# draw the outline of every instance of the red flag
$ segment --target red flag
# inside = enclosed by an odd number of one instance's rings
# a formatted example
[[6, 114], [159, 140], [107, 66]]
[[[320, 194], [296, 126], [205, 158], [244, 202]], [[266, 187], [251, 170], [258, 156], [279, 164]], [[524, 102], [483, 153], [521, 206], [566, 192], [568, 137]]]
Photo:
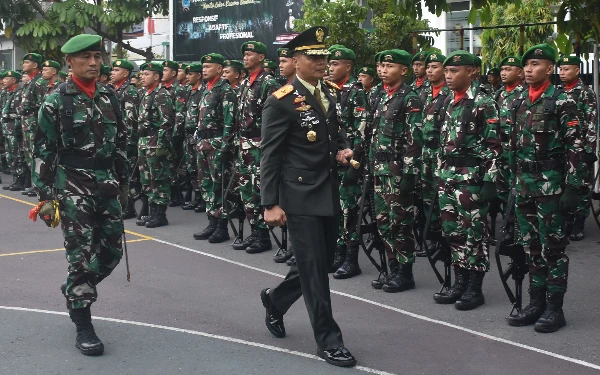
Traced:
[[151, 18], [153, 17], [148, 17], [148, 24], [147, 28], [148, 30], [148, 34], [154, 34], [155, 32], [155, 24], [153, 19]]

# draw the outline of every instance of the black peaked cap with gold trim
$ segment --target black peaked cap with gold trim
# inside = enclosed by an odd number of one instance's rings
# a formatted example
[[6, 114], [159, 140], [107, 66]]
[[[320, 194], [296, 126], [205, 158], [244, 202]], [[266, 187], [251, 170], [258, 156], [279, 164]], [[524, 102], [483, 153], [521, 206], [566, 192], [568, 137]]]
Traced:
[[316, 55], [325, 56], [330, 55], [330, 51], [326, 48], [325, 39], [328, 35], [328, 28], [324, 26], [316, 26], [308, 29], [299, 34], [285, 45], [282, 47], [290, 49], [293, 52], [301, 52], [307, 55]]

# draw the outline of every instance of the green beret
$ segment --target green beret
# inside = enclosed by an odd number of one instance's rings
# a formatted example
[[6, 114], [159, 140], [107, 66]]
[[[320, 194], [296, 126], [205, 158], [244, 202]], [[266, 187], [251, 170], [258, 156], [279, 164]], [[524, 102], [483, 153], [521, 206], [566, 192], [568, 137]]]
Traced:
[[331, 60], [349, 60], [354, 61], [356, 60], [356, 56], [354, 52], [350, 49], [344, 47], [340, 48], [333, 48], [332, 50], [331, 46], [329, 50], [331, 53], [328, 58], [329, 62]]
[[185, 68], [186, 73], [195, 72], [203, 73], [202, 72], [202, 64], [200, 63], [194, 63], [187, 65], [186, 70]]
[[129, 61], [125, 59], [118, 59], [114, 61], [113, 60], [112, 66], [129, 70], [130, 72], [134, 70], [134, 65]]
[[179, 65], [178, 69], [183, 69], [185, 72], [186, 67], [187, 69], [188, 64], [182, 63], [177, 64]]
[[277, 69], [277, 65], [274, 61], [270, 60], [265, 60], [263, 63], [263, 68]]
[[35, 53], [28, 53], [23, 57], [23, 61], [27, 60], [30, 61], [36, 62], [41, 65], [43, 63], [43, 59], [42, 55]]
[[72, 54], [80, 52], [91, 51], [101, 51], [101, 42], [102, 38], [99, 35], [81, 34], [72, 38], [63, 45], [60, 51], [65, 54]]
[[158, 72], [162, 73], [163, 71], [163, 64], [159, 62], [152, 62], [148, 63], [141, 64], [140, 71], [145, 71], [143, 70]]
[[376, 63], [380, 63], [381, 61], [381, 56], [384, 51], [379, 51], [381, 52], [376, 53], [374, 57]]
[[471, 66], [475, 65], [475, 56], [467, 51], [461, 50], [456, 50], [449, 55], [444, 61], [443, 65], [444, 67], [449, 66], [466, 66], [470, 65]]
[[278, 57], [291, 57], [292, 55], [292, 50], [291, 50], [288, 48], [279, 48], [278, 47], [277, 52]]
[[497, 68], [492, 68], [488, 70], [487, 75], [501, 76], [500, 75], [500, 70]]
[[332, 45], [327, 49], [330, 51], [330, 52], [336, 49], [344, 48], [348, 48], [343, 45], [339, 44], [334, 44]]
[[521, 59], [520, 57], [510, 56], [503, 59], [502, 59], [499, 65], [500, 68], [504, 66], [514, 66], [522, 68], [522, 64]]
[[59, 77], [63, 78], [67, 78], [68, 77], [68, 73], [63, 71], [59, 71], [58, 73]]
[[245, 51], [250, 51], [266, 55], [267, 53], [267, 49], [266, 45], [260, 42], [254, 41], [250, 41], [246, 42], [242, 45], [241, 50], [242, 55], [243, 55]]
[[1, 71], [0, 72], [0, 78], [2, 78], [6, 77], [7, 72], [3, 70]]
[[580, 58], [576, 56], [563, 56], [558, 59], [558, 66], [565, 65], [570, 65], [581, 66], [582, 62]]
[[539, 44], [532, 47], [525, 52], [522, 57], [522, 61], [523, 65], [528, 59], [536, 59], [549, 60], [554, 63], [556, 60], [556, 50], [548, 44], [544, 43], [543, 44]]
[[428, 54], [428, 55], [425, 60], [425, 65], [426, 65], [432, 62], [439, 62], [443, 64], [446, 58], [447, 57], [443, 55], [438, 53], [433, 52], [433, 53]]
[[21, 80], [22, 76], [21, 73], [18, 72], [13, 70], [9, 70], [5, 72], [4, 75], [5, 78], [16, 78], [17, 80]]
[[411, 55], [407, 52], [403, 50], [397, 49], [393, 49], [391, 50], [381, 51], [380, 61], [383, 63], [394, 63], [401, 64], [407, 66], [407, 67], [411, 65]]
[[375, 78], [376, 77], [376, 73], [375, 70], [369, 67], [362, 67], [358, 72], [358, 74], [366, 74], [371, 76]]
[[201, 58], [201, 62], [202, 64], [207, 63], [214, 63], [222, 65], [224, 65], [225, 58], [220, 54], [215, 53], [212, 53], [205, 55]]
[[429, 53], [425, 51], [421, 51], [413, 56], [411, 60], [411, 63], [413, 63], [416, 61], [421, 61], [425, 62], [426, 59], [429, 54]]
[[112, 68], [110, 66], [104, 65], [102, 63], [100, 70], [100, 75], [110, 75]]
[[242, 62], [237, 60], [225, 60], [224, 63], [224, 67], [230, 67], [242, 70], [244, 69], [244, 66]]
[[61, 69], [61, 65], [56, 61], [52, 60], [47, 60], [43, 63], [42, 67], [51, 67], [56, 69], [59, 70]]
[[477, 67], [481, 68], [482, 62], [481, 58], [479, 56], [475, 55], [473, 55], [473, 59], [474, 61], [473, 65], [476, 67]]
[[179, 69], [179, 65], [177, 62], [170, 60], [166, 60], [162, 62], [163, 67], [167, 67], [173, 69], [173, 70], [177, 70]]

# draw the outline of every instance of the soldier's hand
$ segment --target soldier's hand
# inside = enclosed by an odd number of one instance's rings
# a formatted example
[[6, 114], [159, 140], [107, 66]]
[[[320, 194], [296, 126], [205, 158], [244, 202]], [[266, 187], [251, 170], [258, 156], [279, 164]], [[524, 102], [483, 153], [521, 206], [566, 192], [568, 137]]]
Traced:
[[285, 212], [277, 205], [274, 205], [272, 208], [268, 209], [265, 208], [264, 213], [264, 219], [267, 224], [273, 226], [283, 226], [287, 220]]
[[129, 195], [129, 185], [125, 184], [120, 185], [119, 202], [120, 202], [123, 212], [126, 208], [128, 203]]
[[483, 184], [479, 194], [481, 203], [487, 203], [492, 201], [498, 197], [496, 187], [494, 182], [486, 181]]
[[350, 149], [345, 149], [337, 152], [336, 158], [337, 162], [344, 166], [350, 165], [349, 161], [354, 155], [353, 151]]
[[576, 188], [571, 186], [567, 186], [564, 191], [559, 201], [559, 210], [563, 213], [569, 213], [576, 209], [579, 201], [578, 197], [578, 193]]
[[414, 192], [416, 188], [416, 176], [411, 174], [406, 174], [402, 176], [402, 179], [399, 186], [399, 191], [401, 195], [406, 195]]

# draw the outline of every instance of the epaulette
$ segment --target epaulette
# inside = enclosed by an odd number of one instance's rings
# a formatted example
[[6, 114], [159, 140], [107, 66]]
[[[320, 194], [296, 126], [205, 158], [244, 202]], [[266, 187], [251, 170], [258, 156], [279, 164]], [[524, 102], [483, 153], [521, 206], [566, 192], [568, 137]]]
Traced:
[[273, 95], [274, 96], [279, 100], [286, 96], [294, 91], [294, 89], [293, 85], [289, 84], [287, 84], [274, 92]]
[[324, 80], [325, 83], [332, 88], [333, 88], [339, 91], [342, 89], [336, 84], [331, 81], [327, 80]]

